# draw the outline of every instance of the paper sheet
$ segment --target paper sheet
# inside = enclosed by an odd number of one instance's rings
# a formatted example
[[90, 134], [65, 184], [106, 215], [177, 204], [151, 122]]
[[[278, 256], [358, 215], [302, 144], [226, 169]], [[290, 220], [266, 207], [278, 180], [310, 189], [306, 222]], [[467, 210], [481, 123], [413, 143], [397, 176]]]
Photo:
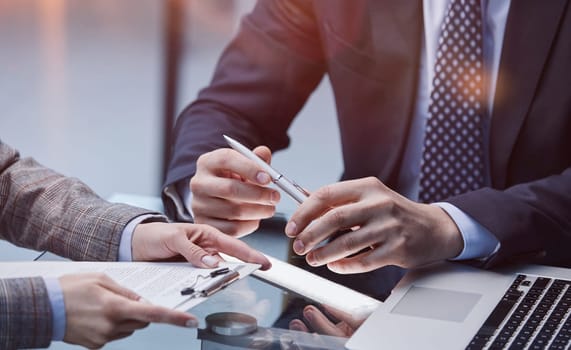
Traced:
[[0, 278], [10, 278], [40, 276], [45, 277], [57, 277], [67, 274], [97, 272], [105, 273], [119, 284], [134, 291], [151, 303], [174, 309], [185, 311], [197, 305], [208, 298], [203, 297], [193, 298], [182, 296], [180, 292], [183, 288], [193, 285], [198, 278], [198, 284], [206, 280], [198, 276], [207, 276], [210, 272], [219, 268], [226, 267], [239, 272], [241, 279], [258, 269], [260, 265], [247, 263], [227, 262], [220, 263], [220, 267], [213, 269], [203, 269], [197, 268], [187, 263], [123, 262], [81, 262], [59, 261], [42, 261], [38, 262], [0, 262]]

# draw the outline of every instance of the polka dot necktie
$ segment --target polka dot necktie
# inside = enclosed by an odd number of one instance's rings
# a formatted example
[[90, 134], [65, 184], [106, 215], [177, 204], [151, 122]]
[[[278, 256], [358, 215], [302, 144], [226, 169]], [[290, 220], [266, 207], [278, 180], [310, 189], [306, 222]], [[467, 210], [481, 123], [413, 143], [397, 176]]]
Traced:
[[483, 127], [484, 115], [482, 25], [480, 0], [451, 0], [441, 28], [436, 57], [433, 83], [430, 98], [428, 118], [426, 124], [424, 145], [421, 163], [419, 202], [430, 203], [483, 187], [484, 183], [484, 162]]

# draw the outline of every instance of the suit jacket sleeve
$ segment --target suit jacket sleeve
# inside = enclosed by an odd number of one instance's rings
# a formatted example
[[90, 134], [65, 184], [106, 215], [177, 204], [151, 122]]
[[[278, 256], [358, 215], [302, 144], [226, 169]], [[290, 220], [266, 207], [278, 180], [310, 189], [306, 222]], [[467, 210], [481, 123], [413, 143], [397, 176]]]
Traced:
[[[0, 141], [0, 237], [17, 245], [38, 250], [48, 250], [56, 254], [76, 260], [116, 260], [121, 236], [124, 228], [130, 220], [140, 215], [152, 213], [147, 210], [120, 204], [112, 204], [101, 199], [84, 184], [76, 179], [65, 177], [40, 165], [32, 159], [21, 159], [17, 151]], [[45, 285], [42, 278], [0, 279], [0, 349], [39, 347], [49, 346], [52, 334], [52, 312]]]
[[131, 219], [144, 214], [158, 214], [147, 210], [126, 205], [110, 203], [100, 198], [88, 187], [77, 179], [66, 177], [42, 166], [30, 158], [21, 159], [17, 151], [0, 141], [0, 237], [19, 246], [39, 250], [46, 250], [73, 260], [113, 261], [117, 259], [119, 243], [123, 229]]
[[486, 262], [486, 268], [514, 260], [524, 260], [544, 264], [571, 267], [571, 258], [569, 252], [571, 245], [571, 168], [567, 168], [560, 174], [525, 183], [518, 184], [504, 190], [498, 190], [487, 188], [465, 194], [447, 200], [468, 214], [485, 227], [497, 237], [501, 244], [500, 250]]
[[[274, 151], [285, 148], [289, 143], [287, 132], [288, 127], [324, 74], [324, 65], [310, 1], [292, 1], [271, 0], [258, 2], [252, 13], [246, 16], [236, 37], [229, 45], [221, 56], [210, 85], [199, 93], [198, 98], [185, 109], [177, 121], [173, 151], [165, 184], [165, 188], [181, 180], [187, 181], [196, 172], [196, 161], [200, 155], [218, 148], [227, 146], [221, 134], [228, 134], [250, 147], [265, 144]], [[173, 217], [176, 210], [170, 199], [163, 195], [167, 215]]]
[[46, 347], [50, 344], [52, 336], [52, 314], [49, 300], [46, 288], [42, 278], [38, 277], [31, 278], [5, 279], [0, 279], [0, 349], [35, 348]]

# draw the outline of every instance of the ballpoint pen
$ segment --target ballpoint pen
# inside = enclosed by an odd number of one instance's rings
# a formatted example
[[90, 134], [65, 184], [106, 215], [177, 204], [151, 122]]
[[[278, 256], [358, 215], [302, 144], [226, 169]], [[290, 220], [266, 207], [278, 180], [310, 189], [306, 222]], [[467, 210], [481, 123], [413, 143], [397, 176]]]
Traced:
[[228, 136], [223, 135], [228, 144], [235, 150], [249, 159], [253, 161], [268, 174], [277, 187], [281, 189], [299, 204], [301, 204], [310, 194], [297, 184], [284, 176], [279, 172], [273, 168], [249, 149], [237, 141]]

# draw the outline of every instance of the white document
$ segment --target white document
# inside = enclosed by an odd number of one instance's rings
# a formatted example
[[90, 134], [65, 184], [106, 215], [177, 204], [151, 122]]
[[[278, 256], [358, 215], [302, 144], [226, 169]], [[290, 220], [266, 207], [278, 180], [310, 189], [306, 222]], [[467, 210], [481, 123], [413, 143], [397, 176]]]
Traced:
[[81, 262], [59, 261], [38, 261], [34, 262], [0, 262], [0, 278], [32, 277], [36, 276], [47, 277], [57, 277], [68, 274], [96, 272], [104, 273], [121, 285], [132, 290], [151, 303], [173, 309], [185, 311], [197, 305], [208, 298], [204, 297], [193, 297], [181, 295], [181, 289], [191, 286], [196, 289], [223, 277], [226, 275], [210, 278], [209, 273], [220, 268], [227, 267], [232, 271], [238, 271], [240, 279], [250, 274], [259, 268], [258, 264], [227, 262], [220, 263], [218, 268], [206, 269], [197, 268], [188, 263], [129, 262]]
[[[382, 303], [371, 297], [309, 272], [273, 257], [265, 255], [271, 261], [272, 266], [269, 270], [265, 271], [260, 270], [253, 272], [253, 275], [280, 288], [288, 290], [313, 301], [330, 306], [347, 313], [358, 319], [363, 319], [369, 316]], [[238, 261], [234, 258], [223, 254], [224, 259], [231, 261]]]

